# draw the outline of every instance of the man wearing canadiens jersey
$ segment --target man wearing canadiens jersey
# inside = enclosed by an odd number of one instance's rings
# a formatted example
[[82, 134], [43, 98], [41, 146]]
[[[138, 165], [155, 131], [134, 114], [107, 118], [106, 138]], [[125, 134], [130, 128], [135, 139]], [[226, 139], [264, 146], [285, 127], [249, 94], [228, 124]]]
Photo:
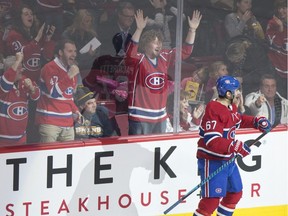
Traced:
[[17, 52], [15, 56], [11, 56], [5, 59], [4, 63], [5, 67], [5, 72], [0, 78], [0, 146], [3, 146], [7, 144], [12, 145], [25, 144], [27, 140], [26, 139], [26, 130], [28, 119], [28, 100], [37, 101], [40, 96], [40, 90], [36, 84], [36, 83], [31, 81], [31, 79], [26, 77], [23, 73], [22, 63], [24, 58], [23, 53]]
[[[207, 104], [200, 128], [197, 154], [198, 162], [198, 168], [201, 178], [201, 182], [205, 179], [221, 166], [237, 154], [242, 157], [244, 157], [250, 154], [250, 149], [246, 144], [239, 140], [235, 140], [236, 129], [241, 128], [254, 128], [258, 129], [262, 132], [267, 132], [271, 130], [271, 124], [265, 117], [259, 116], [255, 116], [242, 115], [238, 113], [236, 105], [232, 103], [236, 91], [240, 86], [239, 82], [236, 78], [229, 76], [223, 76], [218, 78], [216, 86], [219, 95], [217, 99], [211, 101]], [[217, 216], [229, 216], [233, 215], [234, 210], [242, 195], [242, 180], [237, 166], [234, 160], [213, 178], [201, 187], [201, 199], [197, 209], [194, 213], [194, 216], [210, 216], [217, 209]]]
[[[147, 23], [148, 18], [143, 16], [143, 10], [137, 10], [135, 17], [137, 27], [128, 46], [127, 51], [126, 64], [131, 70], [128, 76], [129, 81], [128, 88], [128, 105], [129, 127], [129, 135], [140, 134], [165, 133], [167, 113], [166, 112], [166, 106], [168, 86], [167, 73], [168, 68], [174, 63], [176, 49], [175, 48], [171, 50], [162, 50], [162, 45], [163, 37], [161, 33], [155, 30], [149, 30], [141, 35]], [[182, 48], [182, 59], [188, 58], [191, 55], [195, 38], [196, 29], [198, 28], [202, 16], [199, 11], [194, 11], [192, 19], [188, 17], [189, 28], [185, 43]], [[137, 53], [139, 40], [140, 40], [139, 48], [144, 52], [142, 53]]]
[[73, 114], [79, 118], [81, 115], [73, 100], [73, 94], [76, 88], [77, 82], [77, 75], [79, 72], [79, 68], [75, 65], [76, 51], [76, 47], [74, 42], [66, 39], [59, 42], [58, 46], [56, 47], [57, 57], [52, 61], [46, 64], [41, 71], [40, 79], [41, 97], [37, 105], [36, 116], [36, 121], [39, 125], [40, 142], [46, 142], [65, 141], [74, 140], [74, 129]]

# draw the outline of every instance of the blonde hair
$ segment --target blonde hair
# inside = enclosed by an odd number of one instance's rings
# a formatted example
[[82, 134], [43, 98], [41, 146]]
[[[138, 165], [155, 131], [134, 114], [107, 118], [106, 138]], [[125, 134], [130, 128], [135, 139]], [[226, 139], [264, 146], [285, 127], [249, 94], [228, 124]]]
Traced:
[[182, 89], [180, 91], [180, 100], [188, 99], [190, 97], [190, 93]]
[[232, 43], [228, 46], [226, 51], [225, 54], [227, 58], [230, 62], [237, 63], [241, 62], [246, 56], [246, 51], [250, 46], [251, 44], [252, 43], [246, 40], [245, 40], [243, 41], [239, 41]]
[[227, 65], [222, 61], [216, 61], [212, 63], [211, 63], [208, 68], [209, 73], [209, 77], [213, 78], [217, 78], [218, 76], [217, 72], [219, 71], [220, 67], [224, 65], [225, 66]]
[[[69, 30], [72, 34], [80, 30], [84, 30], [91, 33], [92, 35], [97, 36], [97, 34], [95, 30], [94, 29], [94, 18], [92, 14], [86, 9], [79, 9], [75, 17], [72, 25], [68, 27], [68, 32]], [[89, 29], [83, 29], [83, 20], [88, 16], [90, 16], [92, 19], [92, 23]]]

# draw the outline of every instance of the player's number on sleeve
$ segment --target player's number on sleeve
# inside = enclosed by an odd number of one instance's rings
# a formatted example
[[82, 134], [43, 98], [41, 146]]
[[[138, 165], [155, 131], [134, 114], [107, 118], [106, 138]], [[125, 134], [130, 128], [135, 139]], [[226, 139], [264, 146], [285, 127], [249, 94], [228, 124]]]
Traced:
[[214, 120], [210, 121], [207, 121], [206, 124], [206, 130], [208, 130], [215, 129], [216, 125], [217, 122]]
[[50, 80], [50, 85], [53, 85], [57, 83], [58, 81], [58, 76], [53, 76]]

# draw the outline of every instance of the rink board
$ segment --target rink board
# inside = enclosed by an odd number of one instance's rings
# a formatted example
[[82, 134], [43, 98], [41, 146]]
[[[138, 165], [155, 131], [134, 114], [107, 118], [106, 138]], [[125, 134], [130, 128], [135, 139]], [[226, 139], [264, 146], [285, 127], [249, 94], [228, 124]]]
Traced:
[[[266, 216], [287, 216], [288, 214], [288, 205], [283, 205], [281, 206], [271, 206], [254, 208], [240, 209], [236, 209], [234, 213], [235, 216], [259, 216], [257, 215]], [[191, 213], [183, 214], [170, 214], [170, 216], [191, 216]], [[215, 213], [211, 216], [216, 216], [216, 211]]]
[[[197, 173], [196, 149], [198, 137], [196, 133], [166, 136], [132, 137], [102, 140], [89, 140], [89, 142], [74, 142], [66, 145], [60, 144], [35, 146], [19, 149], [0, 148], [0, 168], [1, 172], [0, 185], [0, 215], [15, 216], [69, 215], [74, 216], [149, 216], [162, 215], [165, 210], [200, 182]], [[244, 185], [243, 196], [238, 206], [235, 215], [287, 216], [288, 192], [287, 137], [287, 127], [279, 127], [261, 139], [262, 145], [252, 147], [252, 154], [243, 160], [238, 162]], [[171, 211], [169, 215], [190, 215], [197, 207], [199, 200], [199, 189]], [[241, 140], [254, 139], [261, 134], [254, 130], [245, 130], [238, 133], [237, 138]]]

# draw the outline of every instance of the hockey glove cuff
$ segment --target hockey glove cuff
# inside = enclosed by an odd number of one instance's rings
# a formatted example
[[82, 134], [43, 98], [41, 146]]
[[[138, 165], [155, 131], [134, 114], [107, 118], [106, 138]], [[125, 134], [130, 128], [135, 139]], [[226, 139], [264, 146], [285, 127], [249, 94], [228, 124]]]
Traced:
[[243, 158], [248, 155], [250, 154], [251, 150], [248, 146], [249, 145], [247, 145], [241, 141], [237, 140], [233, 143], [233, 147], [232, 147], [234, 152], [239, 155]]
[[254, 127], [260, 131], [263, 132], [267, 133], [268, 132], [271, 130], [271, 124], [269, 120], [262, 116], [258, 116], [257, 118], [257, 115], [254, 119]]

